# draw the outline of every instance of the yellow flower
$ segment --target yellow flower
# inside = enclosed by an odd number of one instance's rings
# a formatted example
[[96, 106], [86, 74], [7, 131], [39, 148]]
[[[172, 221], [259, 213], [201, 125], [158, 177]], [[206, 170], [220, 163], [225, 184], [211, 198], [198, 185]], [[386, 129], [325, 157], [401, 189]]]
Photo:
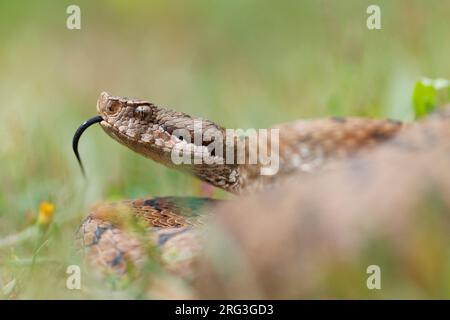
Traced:
[[39, 207], [39, 213], [37, 222], [38, 226], [42, 227], [46, 227], [52, 222], [55, 208], [53, 204], [49, 202], [42, 202]]

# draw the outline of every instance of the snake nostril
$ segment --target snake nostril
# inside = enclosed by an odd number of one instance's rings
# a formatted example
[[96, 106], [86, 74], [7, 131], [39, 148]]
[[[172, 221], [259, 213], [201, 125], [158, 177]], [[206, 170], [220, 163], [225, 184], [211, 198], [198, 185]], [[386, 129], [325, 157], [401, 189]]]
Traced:
[[116, 114], [121, 108], [121, 103], [119, 101], [109, 100], [106, 106], [106, 112], [110, 114]]

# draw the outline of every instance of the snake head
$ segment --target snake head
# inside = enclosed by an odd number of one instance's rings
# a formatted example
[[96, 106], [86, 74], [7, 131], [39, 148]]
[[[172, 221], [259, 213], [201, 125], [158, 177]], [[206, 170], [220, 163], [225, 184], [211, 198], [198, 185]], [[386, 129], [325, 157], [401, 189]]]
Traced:
[[78, 144], [82, 134], [88, 128], [94, 124], [99, 123], [108, 134], [120, 142], [132, 148], [139, 143], [143, 133], [147, 132], [153, 128], [152, 124], [153, 122], [152, 116], [154, 115], [153, 109], [158, 108], [146, 101], [116, 96], [113, 96], [105, 92], [102, 92], [97, 102], [97, 110], [99, 115], [92, 118], [82, 123], [75, 133], [73, 138], [72, 145], [74, 152], [84, 175], [85, 174], [82, 162], [78, 150]]
[[116, 140], [129, 146], [138, 142], [142, 141], [142, 138], [160, 128], [157, 122], [159, 108], [151, 103], [140, 99], [109, 95], [107, 92], [102, 92], [99, 97], [97, 103], [97, 111], [103, 120], [100, 124], [105, 131]]
[[128, 123], [132, 120], [135, 122], [139, 122], [143, 125], [148, 125], [151, 120], [153, 112], [151, 111], [156, 107], [150, 103], [150, 102], [138, 99], [110, 95], [106, 92], [102, 92], [99, 97], [97, 103], [97, 110], [104, 120], [110, 124], [116, 126], [123, 123]]
[[[209, 120], [193, 117], [187, 114], [158, 106], [144, 100], [115, 96], [102, 91], [97, 102], [97, 110], [101, 119], [100, 124], [104, 131], [114, 139], [132, 150], [167, 166], [190, 172], [208, 182], [223, 188], [232, 184], [236, 184], [236, 173], [234, 164], [226, 165], [222, 150], [227, 146], [221, 140], [225, 135], [224, 129]], [[225, 172], [227, 177], [231, 176], [232, 182], [218, 181], [214, 171]], [[177, 162], [180, 158], [192, 160], [191, 162]], [[197, 163], [195, 159], [199, 159], [204, 162]], [[208, 163], [205, 165], [196, 165]]]
[[[175, 144], [180, 143], [191, 144], [193, 148], [197, 147], [203, 148], [202, 141], [195, 146], [194, 140], [194, 131], [195, 123], [201, 123], [204, 129], [210, 129], [209, 133], [223, 130], [210, 121], [199, 118], [195, 118], [183, 113], [157, 106], [147, 101], [138, 99], [114, 96], [102, 91], [97, 102], [97, 110], [103, 120], [100, 123], [103, 129], [112, 137], [121, 143], [142, 154], [148, 155], [152, 157], [157, 155], [160, 156], [170, 157], [169, 152]], [[183, 134], [181, 137], [176, 135], [181, 130]], [[205, 139], [206, 143], [211, 140]], [[203, 134], [200, 130], [199, 134]], [[205, 134], [204, 138], [208, 138]]]

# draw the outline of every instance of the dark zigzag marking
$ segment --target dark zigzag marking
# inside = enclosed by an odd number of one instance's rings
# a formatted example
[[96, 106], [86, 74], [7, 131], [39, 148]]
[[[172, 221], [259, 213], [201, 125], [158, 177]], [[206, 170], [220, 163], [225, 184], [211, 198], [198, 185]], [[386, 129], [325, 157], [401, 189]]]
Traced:
[[158, 211], [166, 209], [170, 210], [177, 214], [184, 216], [195, 216], [199, 215], [204, 207], [208, 205], [213, 205], [221, 201], [221, 200], [205, 198], [193, 197], [159, 197], [145, 200], [143, 204], [153, 208]]

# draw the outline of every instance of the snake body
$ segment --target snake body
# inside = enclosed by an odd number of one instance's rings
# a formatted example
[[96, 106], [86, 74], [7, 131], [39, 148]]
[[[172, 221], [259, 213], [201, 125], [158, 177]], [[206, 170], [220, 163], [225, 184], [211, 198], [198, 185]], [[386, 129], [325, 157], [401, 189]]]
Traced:
[[[215, 210], [212, 231], [208, 233], [196, 270], [197, 274], [195, 292], [202, 298], [238, 299], [349, 298], [377, 299], [381, 297], [405, 299], [449, 299], [448, 286], [443, 280], [450, 267], [448, 245], [450, 241], [450, 105], [426, 117], [409, 125], [394, 138], [376, 147], [342, 161], [329, 171], [306, 176], [302, 174], [280, 186], [225, 203]], [[380, 267], [382, 290], [369, 290], [366, 284], [371, 274], [368, 267]], [[220, 259], [220, 253], [224, 248], [223, 243], [231, 243], [231, 249], [226, 247], [226, 259]]]
[[[131, 265], [143, 265], [147, 243], [158, 248], [163, 265], [172, 272], [184, 274], [191, 274], [193, 258], [201, 251], [204, 235], [202, 231], [210, 214], [224, 209], [223, 202], [231, 202], [237, 206], [248, 196], [254, 196], [260, 192], [273, 189], [287, 181], [301, 182], [316, 174], [338, 165], [354, 156], [392, 139], [400, 132], [405, 131], [408, 126], [397, 121], [377, 119], [351, 118], [334, 118], [296, 121], [274, 127], [279, 130], [279, 170], [275, 175], [260, 175], [261, 164], [217, 163], [217, 150], [213, 151], [204, 141], [210, 142], [217, 132], [224, 134], [225, 129], [213, 122], [154, 105], [147, 101], [116, 96], [102, 92], [97, 103], [98, 117], [91, 123], [98, 122], [107, 134], [130, 149], [163, 165], [187, 172], [212, 185], [238, 195], [235, 199], [221, 201], [203, 198], [160, 197], [103, 204], [94, 207], [79, 229], [78, 241], [85, 250], [89, 260], [105, 269], [124, 274]], [[191, 153], [192, 159], [199, 155], [212, 163], [175, 165], [170, 158], [173, 150], [181, 145]], [[203, 135], [202, 143], [190, 142], [175, 134], [178, 129], [183, 129], [193, 136], [195, 122], [201, 122], [203, 130], [210, 133]], [[77, 155], [77, 141], [87, 125], [83, 125], [74, 139], [74, 148]], [[241, 139], [249, 146], [248, 137], [232, 136], [233, 141]]]

